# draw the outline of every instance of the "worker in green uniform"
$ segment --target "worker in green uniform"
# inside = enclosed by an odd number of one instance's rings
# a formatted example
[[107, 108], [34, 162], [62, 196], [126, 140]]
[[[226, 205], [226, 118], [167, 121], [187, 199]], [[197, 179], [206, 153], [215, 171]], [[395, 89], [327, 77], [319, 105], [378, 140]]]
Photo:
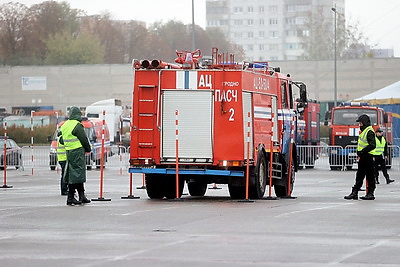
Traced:
[[[69, 114], [69, 119], [61, 126], [60, 130], [62, 136], [60, 142], [65, 145], [67, 156], [67, 165], [65, 175], [65, 180], [68, 181], [68, 190], [67, 205], [78, 205], [84, 203], [90, 203], [90, 200], [85, 197], [84, 190], [84, 184], [86, 181], [86, 166], [85, 153], [91, 151], [91, 147], [84, 130], [84, 127], [81, 122], [82, 120], [82, 113], [80, 109], [76, 107], [71, 107]], [[76, 200], [74, 196], [76, 189], [79, 196], [79, 200]]]

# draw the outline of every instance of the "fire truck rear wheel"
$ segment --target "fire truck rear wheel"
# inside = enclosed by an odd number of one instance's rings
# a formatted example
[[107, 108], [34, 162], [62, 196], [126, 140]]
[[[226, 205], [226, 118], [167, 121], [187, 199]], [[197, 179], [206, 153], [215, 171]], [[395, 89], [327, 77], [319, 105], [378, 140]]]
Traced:
[[207, 188], [207, 184], [206, 183], [198, 182], [190, 182], [186, 185], [188, 185], [188, 190], [190, 195], [193, 196], [204, 196], [206, 192]]
[[238, 186], [230, 184], [228, 184], [229, 194], [230, 192], [230, 197], [233, 199], [244, 199], [246, 195], [245, 186]]
[[162, 199], [164, 196], [162, 179], [156, 175], [152, 174], [147, 174], [145, 175], [146, 185], [146, 189], [148, 197], [152, 199]]
[[[162, 175], [161, 179], [163, 180], [164, 184], [163, 186], [164, 190], [164, 196], [168, 199], [173, 199], [177, 197], [176, 194], [176, 176], [174, 175]], [[180, 179], [179, 184], [179, 188], [178, 194], [179, 198], [182, 196], [184, 184], [184, 180], [182, 179]]]

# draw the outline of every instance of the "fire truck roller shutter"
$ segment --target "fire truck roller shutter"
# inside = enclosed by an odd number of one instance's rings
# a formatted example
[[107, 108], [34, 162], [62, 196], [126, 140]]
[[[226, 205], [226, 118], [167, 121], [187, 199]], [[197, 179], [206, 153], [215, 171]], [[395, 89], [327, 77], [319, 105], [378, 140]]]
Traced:
[[179, 141], [179, 158], [183, 161], [200, 162], [212, 162], [212, 138], [213, 96], [211, 91], [205, 90], [163, 90], [162, 135], [162, 153], [161, 157], [166, 161], [170, 161], [175, 162], [175, 133], [176, 127], [175, 122], [176, 118], [175, 111], [179, 111], [178, 119]]

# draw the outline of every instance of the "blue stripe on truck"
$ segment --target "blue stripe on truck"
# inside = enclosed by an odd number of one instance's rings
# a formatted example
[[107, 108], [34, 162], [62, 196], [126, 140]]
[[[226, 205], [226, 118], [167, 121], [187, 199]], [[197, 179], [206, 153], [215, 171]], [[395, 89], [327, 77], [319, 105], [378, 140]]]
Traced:
[[[179, 169], [179, 174], [201, 175], [212, 175], [225, 176], [229, 176], [244, 177], [244, 171], [240, 171], [220, 170], [213, 170], [207, 169], [197, 170], [183, 169]], [[129, 168], [129, 173], [133, 173], [164, 174], [176, 174], [176, 173], [175, 169], [157, 168]]]

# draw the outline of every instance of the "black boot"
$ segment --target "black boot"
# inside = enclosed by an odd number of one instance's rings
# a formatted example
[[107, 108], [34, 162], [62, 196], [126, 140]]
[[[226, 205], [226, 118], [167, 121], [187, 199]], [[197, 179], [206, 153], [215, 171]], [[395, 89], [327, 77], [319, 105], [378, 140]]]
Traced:
[[75, 187], [71, 185], [69, 185], [68, 195], [67, 200], [67, 205], [78, 205], [82, 204], [82, 202], [75, 199], [74, 195], [75, 193]]
[[88, 199], [86, 197], [83, 190], [79, 190], [81, 191], [78, 191], [79, 197], [79, 201], [84, 204], [89, 203], [90, 203], [92, 202]]
[[378, 178], [376, 178], [375, 181], [376, 184], [380, 184]]
[[85, 192], [84, 185], [83, 183], [78, 183], [80, 184], [76, 184], [76, 188], [78, 192], [79, 197], [79, 201], [80, 201], [85, 204], [92, 202], [88, 199], [87, 199], [84, 193]]
[[358, 190], [354, 187], [353, 186], [352, 191], [349, 195], [344, 197], [344, 199], [349, 200], [358, 200]]
[[386, 184], [389, 184], [395, 181], [396, 180], [393, 180], [388, 177], [386, 179]]
[[368, 193], [364, 196], [360, 197], [360, 199], [365, 200], [374, 200], [375, 198], [373, 192], [369, 193], [371, 192]]

